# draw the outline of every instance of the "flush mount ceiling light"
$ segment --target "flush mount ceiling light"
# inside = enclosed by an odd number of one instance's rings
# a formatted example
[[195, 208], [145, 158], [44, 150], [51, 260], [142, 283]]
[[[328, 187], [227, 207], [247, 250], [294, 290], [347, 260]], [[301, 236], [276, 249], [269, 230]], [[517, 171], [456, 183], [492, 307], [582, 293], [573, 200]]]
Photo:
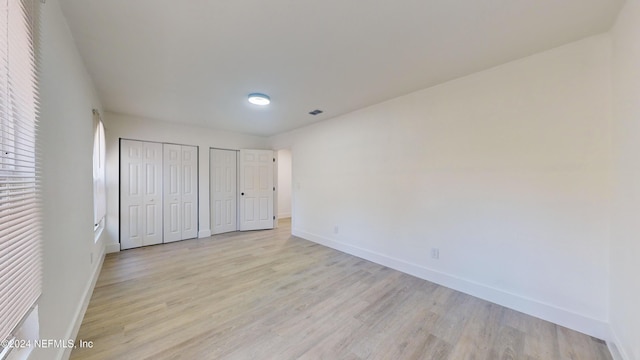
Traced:
[[271, 101], [269, 96], [259, 93], [252, 93], [248, 95], [248, 101], [253, 104], [262, 106], [269, 105]]

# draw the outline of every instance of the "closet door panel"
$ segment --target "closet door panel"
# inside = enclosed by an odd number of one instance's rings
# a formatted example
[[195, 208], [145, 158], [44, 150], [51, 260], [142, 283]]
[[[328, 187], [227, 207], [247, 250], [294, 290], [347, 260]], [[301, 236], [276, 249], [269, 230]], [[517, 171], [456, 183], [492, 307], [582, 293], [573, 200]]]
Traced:
[[163, 202], [164, 212], [164, 243], [182, 240], [182, 230], [181, 191], [182, 187], [181, 166], [181, 146], [172, 144], [163, 144], [163, 192], [164, 198]]
[[217, 234], [234, 231], [238, 230], [237, 217], [237, 158], [238, 152], [232, 150], [210, 149], [210, 187], [211, 219], [212, 233]]
[[143, 245], [150, 245], [159, 244], [163, 242], [162, 223], [163, 214], [162, 207], [162, 144], [158, 143], [144, 143], [144, 169], [145, 173], [144, 194], [144, 215], [145, 217], [143, 239]]
[[186, 239], [197, 238], [197, 217], [198, 195], [197, 189], [198, 185], [197, 179], [198, 171], [197, 173], [198, 162], [197, 147], [187, 146], [182, 146], [181, 150], [182, 159], [181, 163], [182, 177], [181, 208], [182, 212], [181, 220], [182, 230], [181, 238]]
[[143, 151], [144, 145], [141, 141], [121, 140], [120, 147], [120, 190], [121, 194], [120, 211], [120, 233], [121, 249], [127, 249], [143, 246], [144, 220], [144, 188]]

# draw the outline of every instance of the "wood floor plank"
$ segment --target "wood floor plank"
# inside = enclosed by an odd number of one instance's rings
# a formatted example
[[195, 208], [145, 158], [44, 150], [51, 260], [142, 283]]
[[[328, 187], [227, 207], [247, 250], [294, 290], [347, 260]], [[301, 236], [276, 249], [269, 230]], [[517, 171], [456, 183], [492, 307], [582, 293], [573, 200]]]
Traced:
[[94, 342], [94, 348], [75, 348], [70, 359], [154, 359], [341, 359], [352, 360], [375, 359], [556, 359], [611, 360], [605, 342], [550, 323], [322, 246], [290, 235], [290, 223], [282, 220], [277, 230], [223, 234], [204, 239], [191, 240], [125, 251], [107, 256], [77, 338]]

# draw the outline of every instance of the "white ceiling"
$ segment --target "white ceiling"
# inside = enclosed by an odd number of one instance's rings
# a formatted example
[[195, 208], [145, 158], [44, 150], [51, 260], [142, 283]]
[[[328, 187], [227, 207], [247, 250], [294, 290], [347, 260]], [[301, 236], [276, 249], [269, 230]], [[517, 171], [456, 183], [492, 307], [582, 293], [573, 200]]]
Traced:
[[[272, 0], [60, 0], [74, 37], [106, 110], [162, 120], [202, 125], [214, 128], [259, 135], [272, 135], [335, 116], [605, 31], [609, 28], [624, 0], [324, 0], [318, 1]], [[272, 105], [263, 109], [249, 104], [245, 97], [252, 92], [264, 92], [272, 97]], [[307, 113], [315, 109], [325, 110], [323, 114], [314, 117]]]

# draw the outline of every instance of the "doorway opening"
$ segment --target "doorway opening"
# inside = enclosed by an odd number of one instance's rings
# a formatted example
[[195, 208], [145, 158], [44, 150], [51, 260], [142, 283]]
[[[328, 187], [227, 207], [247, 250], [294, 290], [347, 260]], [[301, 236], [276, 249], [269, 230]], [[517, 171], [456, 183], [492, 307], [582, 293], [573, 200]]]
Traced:
[[277, 151], [277, 219], [284, 222], [291, 221], [292, 213], [292, 153], [290, 149], [282, 149]]

